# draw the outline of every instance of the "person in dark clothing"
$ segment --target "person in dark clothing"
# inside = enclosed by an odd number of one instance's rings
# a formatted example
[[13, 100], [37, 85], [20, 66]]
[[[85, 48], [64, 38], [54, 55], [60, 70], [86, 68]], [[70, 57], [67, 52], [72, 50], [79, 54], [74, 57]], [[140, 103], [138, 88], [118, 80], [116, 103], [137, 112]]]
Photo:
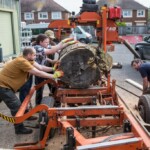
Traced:
[[[57, 47], [57, 45], [53, 46], [49, 45], [49, 40], [48, 36], [47, 36], [44, 34], [40, 34], [36, 39], [35, 45], [34, 47], [36, 51], [36, 62], [39, 64], [47, 66], [47, 65], [49, 62], [49, 60], [47, 56], [49, 55], [53, 55], [54, 53], [58, 52], [58, 50], [54, 51], [53, 52], [52, 47]], [[41, 101], [43, 97], [43, 92], [44, 86], [40, 88], [36, 91], [36, 95], [35, 97], [36, 101], [36, 105], [42, 104], [41, 103]], [[44, 81], [46, 79], [39, 77], [35, 76], [35, 85], [37, 85]]]
[[140, 59], [135, 59], [131, 62], [131, 66], [138, 71], [139, 71], [143, 79], [143, 94], [149, 93], [150, 91], [149, 86], [150, 88], [150, 63], [146, 62], [148, 63], [142, 63], [144, 62]]
[[[47, 55], [53, 54], [57, 52], [68, 45], [76, 43], [77, 42], [72, 39], [73, 38], [66, 39], [62, 41], [56, 45], [54, 46], [50, 46], [49, 43], [49, 38], [44, 34], [39, 34], [36, 39], [36, 40], [33, 45], [36, 51], [36, 57], [35, 61], [39, 64], [43, 66], [46, 66], [48, 60], [47, 59]], [[43, 96], [43, 92], [44, 86], [40, 88], [36, 91], [36, 96], [35, 101], [36, 105], [42, 104], [41, 103], [41, 101]], [[44, 78], [40, 78], [42, 77], [35, 76], [35, 83], [36, 85], [44, 81], [46, 79]], [[29, 82], [25, 84], [21, 89], [23, 88], [24, 89], [29, 89], [26, 91], [29, 91], [31, 87], [31, 84], [29, 83], [32, 83], [31, 79], [26, 82]], [[21, 94], [23, 95], [22, 97], [23, 101], [26, 96], [26, 94]], [[22, 93], [25, 91], [23, 90], [19, 91]], [[53, 66], [53, 71], [55, 71], [54, 68]]]
[[[51, 30], [46, 30], [44, 34], [47, 36], [48, 36], [49, 40], [49, 45], [51, 46], [55, 46], [56, 44], [54, 41], [55, 37], [54, 32]], [[51, 55], [47, 55], [47, 59], [46, 66], [51, 67], [55, 66], [54, 65], [54, 63], [58, 62], [55, 60], [55, 54], [49, 54]], [[48, 95], [54, 94], [56, 90], [56, 87], [52, 86], [54, 85], [48, 84], [47, 84], [50, 91], [50, 94]]]
[[[19, 90], [19, 98], [22, 104], [22, 102], [23, 102], [25, 98], [28, 94], [32, 85], [33, 77], [31, 74], [28, 80]], [[28, 111], [27, 109], [26, 111]]]

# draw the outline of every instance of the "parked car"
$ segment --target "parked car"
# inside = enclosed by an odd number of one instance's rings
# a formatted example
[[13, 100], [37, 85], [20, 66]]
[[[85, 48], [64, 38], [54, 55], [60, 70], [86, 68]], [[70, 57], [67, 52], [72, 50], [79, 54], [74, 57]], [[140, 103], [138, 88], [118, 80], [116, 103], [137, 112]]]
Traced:
[[147, 36], [142, 39], [145, 41], [140, 42], [135, 45], [135, 49], [138, 53], [140, 56], [142, 60], [150, 60], [150, 36]]
[[143, 39], [145, 42], [150, 43], [150, 36], [145, 36]]
[[77, 26], [76, 28], [72, 29], [72, 34], [69, 36], [72, 37], [77, 40], [81, 42], [82, 43], [87, 43], [85, 44], [92, 42], [92, 35], [84, 30], [81, 26]]

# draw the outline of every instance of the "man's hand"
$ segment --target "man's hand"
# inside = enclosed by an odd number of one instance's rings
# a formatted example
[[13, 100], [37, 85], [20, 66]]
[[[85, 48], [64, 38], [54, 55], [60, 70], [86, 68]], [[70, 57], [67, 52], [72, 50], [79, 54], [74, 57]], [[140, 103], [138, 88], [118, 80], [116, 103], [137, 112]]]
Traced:
[[55, 71], [54, 75], [53, 73], [53, 78], [59, 78], [63, 76], [64, 76], [64, 72], [62, 71]]
[[57, 70], [59, 65], [61, 64], [59, 63], [61, 62], [57, 61], [52, 68], [53, 71], [56, 71]]

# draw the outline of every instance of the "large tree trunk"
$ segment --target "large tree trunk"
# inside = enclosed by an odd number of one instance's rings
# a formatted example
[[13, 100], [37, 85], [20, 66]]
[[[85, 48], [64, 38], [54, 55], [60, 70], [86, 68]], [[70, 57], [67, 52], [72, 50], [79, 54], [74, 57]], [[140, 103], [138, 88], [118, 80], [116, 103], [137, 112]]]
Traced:
[[71, 45], [63, 49], [60, 53], [59, 59], [60, 63], [59, 69], [60, 69], [64, 72], [64, 76], [61, 79], [64, 83], [66, 85], [70, 88], [87, 88], [91, 85], [96, 83], [100, 78], [100, 69], [98, 63], [99, 57], [97, 57], [97, 53], [96, 48], [90, 46], [85, 44], [80, 43], [76, 43], [78, 44]]

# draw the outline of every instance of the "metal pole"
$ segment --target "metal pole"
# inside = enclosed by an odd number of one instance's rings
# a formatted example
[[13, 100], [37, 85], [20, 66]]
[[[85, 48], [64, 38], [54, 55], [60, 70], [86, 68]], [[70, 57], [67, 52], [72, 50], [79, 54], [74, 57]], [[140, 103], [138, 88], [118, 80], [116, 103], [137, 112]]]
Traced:
[[0, 46], [0, 62], [4, 61], [3, 60], [3, 52], [1, 47], [1, 43]]

